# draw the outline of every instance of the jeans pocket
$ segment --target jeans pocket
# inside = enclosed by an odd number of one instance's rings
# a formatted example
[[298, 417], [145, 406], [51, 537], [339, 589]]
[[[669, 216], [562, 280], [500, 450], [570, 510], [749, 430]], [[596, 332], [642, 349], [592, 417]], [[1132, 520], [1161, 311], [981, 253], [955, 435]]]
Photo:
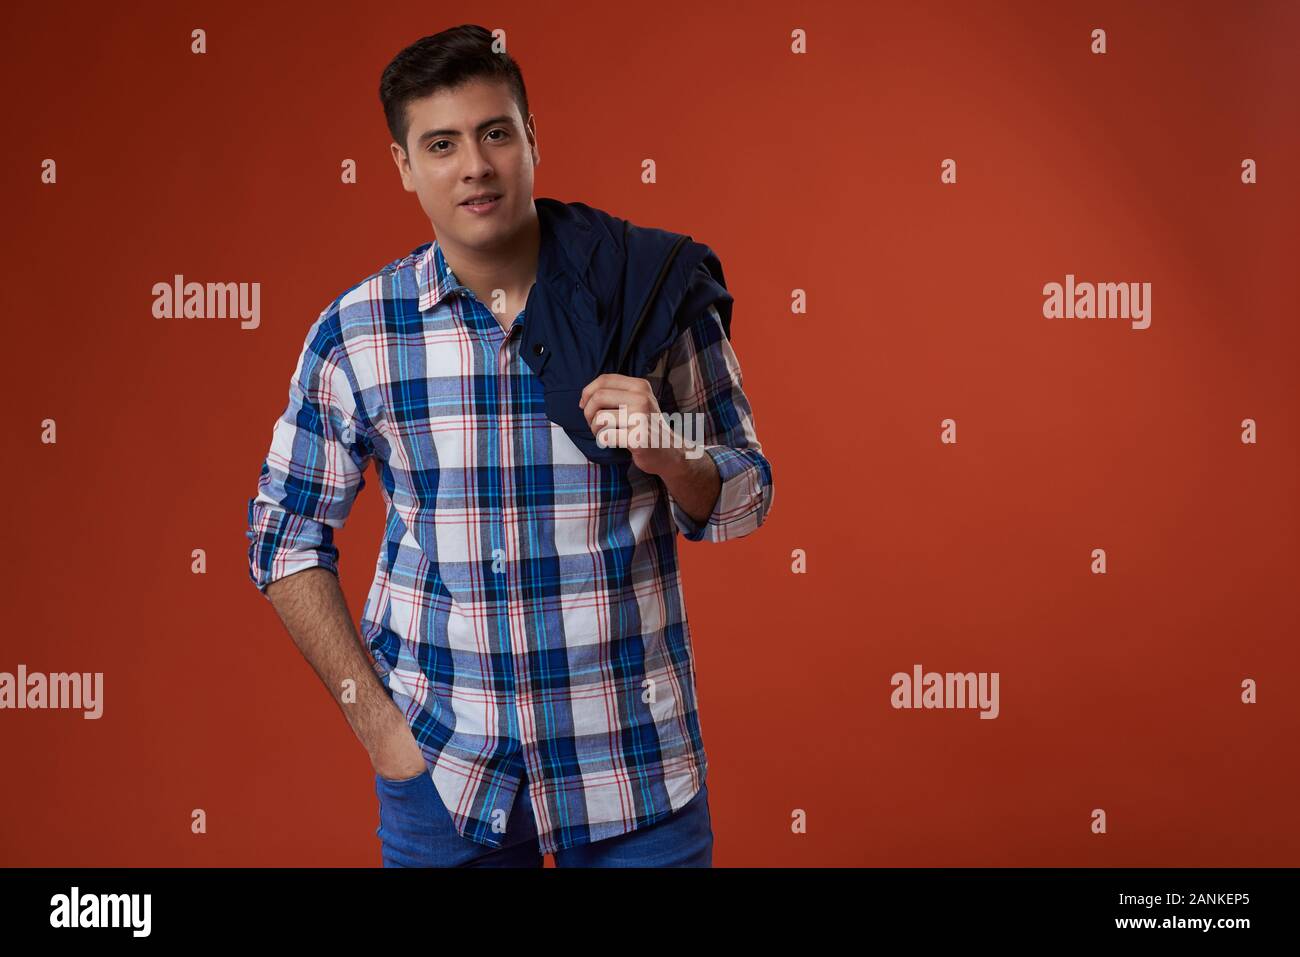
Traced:
[[375, 787], [378, 800], [379, 824], [375, 832], [381, 843], [384, 866], [422, 867], [439, 866], [439, 861], [449, 853], [459, 839], [452, 821], [446, 810], [429, 770], [408, 779], [389, 779], [375, 774]]

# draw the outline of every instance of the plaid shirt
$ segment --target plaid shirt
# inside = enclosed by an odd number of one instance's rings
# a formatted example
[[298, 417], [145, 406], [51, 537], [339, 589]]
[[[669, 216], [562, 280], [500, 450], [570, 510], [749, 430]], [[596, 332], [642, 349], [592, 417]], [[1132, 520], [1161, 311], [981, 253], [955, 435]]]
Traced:
[[663, 412], [702, 413], [704, 445], [723, 479], [716, 507], [702, 524], [681, 509], [660, 479], [631, 465], [592, 464], [545, 414], [542, 385], [519, 354], [524, 312], [507, 334], [487, 307], [456, 279], [436, 242], [424, 244], [343, 293], [311, 325], [248, 510], [249, 574], [263, 595], [268, 583], [313, 566], [338, 572], [334, 530], [342, 528], [372, 459], [383, 489], [388, 519], [359, 628], [379, 676], [410, 725], [448, 812], [464, 838], [499, 848], [518, 787], [528, 786], [542, 853], [619, 835], [667, 818], [699, 792], [708, 768], [697, 710], [694, 658], [678, 568], [676, 533], [692, 541], [719, 542], [749, 534], [763, 523], [773, 500], [772, 472], [758, 442], [735, 354], [712, 306], [679, 336], [648, 376]]

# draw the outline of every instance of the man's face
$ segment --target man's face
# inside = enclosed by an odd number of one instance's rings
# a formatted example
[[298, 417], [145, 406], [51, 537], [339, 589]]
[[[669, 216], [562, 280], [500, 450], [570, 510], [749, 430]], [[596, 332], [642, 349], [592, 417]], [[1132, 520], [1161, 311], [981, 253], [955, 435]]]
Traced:
[[[534, 179], [533, 168], [539, 161], [534, 120], [530, 113], [526, 125], [506, 82], [475, 78], [454, 89], [443, 89], [407, 104], [409, 123], [406, 146], [390, 145], [406, 191], [415, 191], [440, 243], [488, 251], [507, 245], [530, 215]], [[496, 202], [480, 210], [469, 209], [463, 202], [481, 192], [500, 195]]]

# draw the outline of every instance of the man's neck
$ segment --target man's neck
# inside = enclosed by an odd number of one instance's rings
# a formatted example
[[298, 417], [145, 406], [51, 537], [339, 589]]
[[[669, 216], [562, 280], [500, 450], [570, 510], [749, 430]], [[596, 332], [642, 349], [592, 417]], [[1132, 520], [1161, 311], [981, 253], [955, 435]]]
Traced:
[[535, 206], [530, 203], [530, 215], [509, 244], [486, 252], [457, 246], [443, 248], [443, 255], [458, 280], [472, 291], [478, 299], [491, 308], [494, 290], [502, 289], [508, 303], [524, 302], [537, 277], [540, 248], [540, 226]]

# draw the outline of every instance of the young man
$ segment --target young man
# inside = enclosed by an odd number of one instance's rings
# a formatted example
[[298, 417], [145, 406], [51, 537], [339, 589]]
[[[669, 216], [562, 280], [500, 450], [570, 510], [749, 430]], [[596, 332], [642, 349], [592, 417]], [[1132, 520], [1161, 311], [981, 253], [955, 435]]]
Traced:
[[[532, 197], [538, 138], [520, 72], [481, 26], [461, 26], [416, 42], [385, 68], [380, 89], [402, 185], [415, 194], [437, 237], [339, 295], [310, 327], [248, 511], [249, 571], [367, 749], [375, 772], [385, 866], [540, 865], [550, 852], [559, 866], [711, 866], [712, 840], [692, 648], [678, 569], [676, 535], [714, 543], [745, 535], [762, 525], [773, 500], [772, 472], [758, 441], [729, 336], [731, 301], [712, 250], [679, 234], [636, 226], [588, 206]], [[373, 460], [388, 516], [358, 637], [339, 586], [334, 531], [342, 527]], [[633, 427], [677, 413], [700, 426], [691, 445]]]

